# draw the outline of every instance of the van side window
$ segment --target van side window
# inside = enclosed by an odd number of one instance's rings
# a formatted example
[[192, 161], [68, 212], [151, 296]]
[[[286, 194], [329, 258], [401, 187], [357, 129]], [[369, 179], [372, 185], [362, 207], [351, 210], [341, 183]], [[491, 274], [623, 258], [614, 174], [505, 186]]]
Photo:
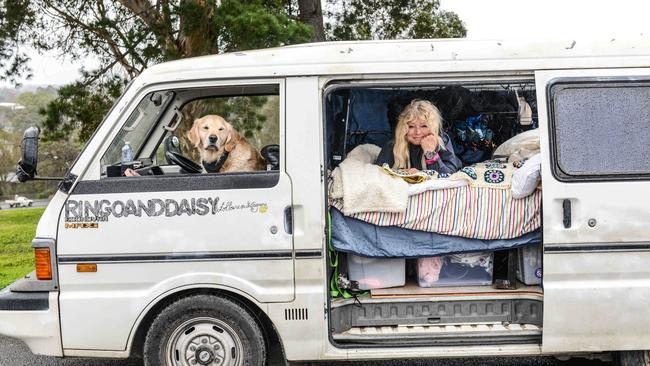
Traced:
[[128, 118], [101, 159], [102, 177], [189, 176], [195, 174], [251, 173], [279, 169], [280, 102], [279, 85], [229, 86], [211, 88], [170, 90], [147, 94]]
[[650, 120], [650, 83], [644, 82], [561, 80], [550, 86], [549, 96], [552, 144], [552, 153], [555, 161], [553, 172], [559, 180], [610, 179], [628, 179], [642, 175], [650, 176]]

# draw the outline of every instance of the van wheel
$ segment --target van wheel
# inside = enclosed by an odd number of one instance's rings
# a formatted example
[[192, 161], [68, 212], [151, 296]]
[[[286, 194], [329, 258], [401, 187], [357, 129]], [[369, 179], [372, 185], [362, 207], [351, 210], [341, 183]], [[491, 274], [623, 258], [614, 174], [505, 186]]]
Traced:
[[265, 364], [265, 343], [259, 326], [253, 317], [240, 305], [224, 298], [210, 295], [196, 295], [183, 298], [166, 307], [154, 320], [146, 336], [144, 347], [144, 360], [146, 366], [257, 366]]
[[627, 351], [623, 352], [619, 352], [617, 361], [619, 366], [650, 366], [650, 351]]

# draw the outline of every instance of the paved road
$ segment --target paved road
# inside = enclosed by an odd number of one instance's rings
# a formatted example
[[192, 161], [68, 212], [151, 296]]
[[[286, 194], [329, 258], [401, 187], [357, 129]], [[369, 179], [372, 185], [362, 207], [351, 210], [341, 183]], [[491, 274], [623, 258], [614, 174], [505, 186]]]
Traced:
[[[32, 207], [46, 207], [49, 202], [49, 200], [45, 199], [43, 200], [34, 200], [33, 203]], [[18, 207], [14, 208], [10, 208], [9, 205], [4, 202], [4, 200], [2, 201], [0, 201], [0, 209], [4, 210], [5, 209], [21, 209]]]
[[[592, 361], [577, 359], [565, 362], [549, 357], [535, 357], [533, 358], [500, 358], [478, 359], [454, 359], [432, 360], [415, 360], [375, 362], [362, 362], [358, 363], [340, 362], [317, 364], [321, 366], [476, 366], [480, 365], [493, 366], [512, 366], [527, 365], [550, 366], [572, 366], [583, 365], [608, 366], [612, 364], [598, 361]], [[141, 362], [134, 360], [101, 360], [79, 359], [62, 359], [32, 355], [22, 342], [4, 337], [0, 337], [0, 365], [5, 366], [117, 366], [142, 366]]]

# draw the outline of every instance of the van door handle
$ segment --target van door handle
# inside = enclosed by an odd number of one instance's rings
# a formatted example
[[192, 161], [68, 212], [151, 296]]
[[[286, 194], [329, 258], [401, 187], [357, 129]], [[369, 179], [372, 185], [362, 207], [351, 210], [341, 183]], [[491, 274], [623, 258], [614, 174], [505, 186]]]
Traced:
[[570, 228], [571, 226], [571, 201], [568, 199], [564, 199], [562, 204], [563, 210], [563, 223], [565, 228]]
[[293, 230], [293, 217], [292, 219], [293, 210], [291, 205], [290, 205], [285, 208], [284, 213], [284, 228], [286, 233], [288, 234], [292, 234]]

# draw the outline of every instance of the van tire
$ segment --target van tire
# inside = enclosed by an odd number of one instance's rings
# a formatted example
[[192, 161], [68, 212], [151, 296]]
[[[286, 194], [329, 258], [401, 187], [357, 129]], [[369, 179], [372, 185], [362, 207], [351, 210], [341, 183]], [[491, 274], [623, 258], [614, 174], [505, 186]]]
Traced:
[[[221, 297], [210, 295], [194, 295], [179, 299], [162, 310], [153, 321], [146, 335], [143, 352], [145, 366], [169, 366], [172, 359], [185, 358], [187, 363], [198, 358], [203, 358], [204, 364], [217, 365], [212, 360], [219, 359], [219, 366], [257, 366], [265, 364], [266, 355], [265, 342], [260, 328], [252, 315], [239, 304]], [[195, 365], [202, 365], [199, 361]]]
[[623, 352], [619, 352], [617, 359], [619, 366], [650, 366], [650, 351], [627, 351]]

